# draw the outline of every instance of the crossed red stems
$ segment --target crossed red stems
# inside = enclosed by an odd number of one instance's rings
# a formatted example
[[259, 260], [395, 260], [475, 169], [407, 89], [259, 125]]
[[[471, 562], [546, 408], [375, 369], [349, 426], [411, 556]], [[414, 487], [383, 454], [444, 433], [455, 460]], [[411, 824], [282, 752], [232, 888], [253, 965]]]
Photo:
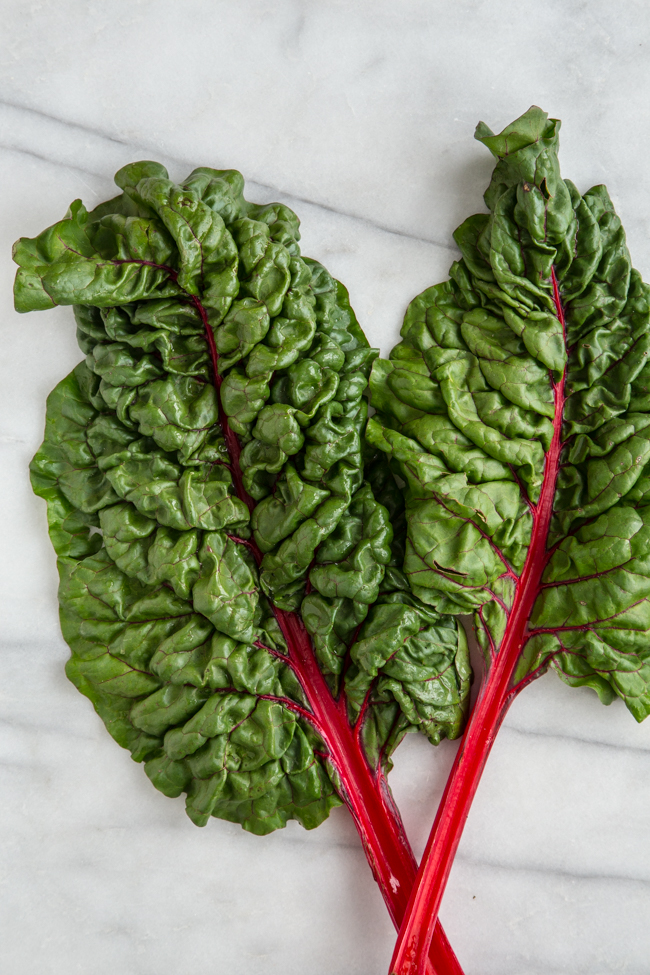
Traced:
[[[561, 430], [565, 400], [566, 367], [558, 383], [551, 377], [554, 399], [553, 437], [545, 459], [543, 482], [538, 502], [533, 505], [524, 493], [533, 521], [531, 540], [521, 575], [517, 576], [498, 551], [515, 583], [515, 593], [504, 636], [497, 653], [489, 634], [491, 664], [471, 715], [435, 819], [419, 871], [398, 813], [382, 770], [368, 765], [360, 740], [364, 709], [354, 726], [349, 721], [344, 690], [335, 699], [320, 670], [309, 636], [299, 615], [271, 607], [288, 646], [288, 655], [264, 647], [291, 667], [302, 687], [310, 710], [284, 698], [281, 702], [313, 725], [327, 748], [326, 757], [338, 776], [338, 788], [353, 817], [369, 863], [399, 935], [391, 964], [390, 975], [464, 975], [438, 919], [438, 910], [469, 811], [496, 734], [514, 697], [537, 675], [537, 671], [513, 686], [514, 671], [530, 632], [528, 622], [550, 554], [547, 545], [562, 446]], [[230, 466], [237, 495], [252, 511], [256, 504], [243, 487], [239, 458], [241, 448], [236, 434], [231, 430], [218, 394], [220, 423], [230, 458]], [[218, 354], [206, 311], [198, 297], [185, 292], [202, 319], [210, 355], [214, 383], [219, 395], [222, 380], [218, 370]], [[555, 310], [566, 340], [565, 318], [554, 268], [551, 273]], [[144, 261], [117, 261], [113, 263], [138, 263], [165, 270], [177, 286], [177, 273], [173, 268]], [[263, 556], [253, 540], [245, 542], [259, 567]]]
[[[561, 431], [565, 398], [566, 367], [558, 383], [551, 379], [554, 396], [554, 430], [550, 448], [546, 455], [542, 487], [537, 505], [526, 499], [531, 511], [533, 524], [531, 540], [521, 575], [517, 577], [509, 566], [506, 574], [516, 580], [515, 593], [504, 636], [497, 653], [490, 639], [490, 668], [479, 693], [448, 780], [409, 901], [407, 915], [400, 931], [390, 969], [391, 975], [421, 975], [424, 971], [441, 901], [466, 820], [486, 762], [498, 730], [513, 699], [529, 681], [540, 674], [537, 670], [513, 687], [514, 672], [525, 643], [532, 634], [528, 624], [534, 603], [540, 591], [542, 575], [551, 554], [547, 545], [562, 446]], [[566, 345], [566, 325], [554, 268], [551, 274], [556, 315], [562, 326]]]
[[[280, 699], [284, 705], [311, 723], [325, 744], [328, 753], [324, 756], [337, 775], [337, 789], [351, 812], [373, 874], [379, 886], [394, 924], [398, 930], [405, 915], [409, 894], [415, 881], [417, 865], [381, 767], [373, 768], [369, 765], [360, 741], [365, 708], [353, 727], [348, 717], [346, 696], [343, 690], [335, 699], [320, 670], [310, 638], [299, 615], [271, 606], [286, 642], [289, 653], [282, 654], [265, 647], [290, 667], [301, 684], [309, 710], [285, 698]], [[241, 449], [237, 435], [231, 429], [221, 403], [220, 390], [222, 379], [218, 370], [218, 353], [208, 315], [199, 298], [181, 289], [195, 307], [203, 322], [218, 400], [220, 423], [230, 458], [230, 467], [237, 496], [253, 511], [255, 502], [244, 488], [239, 458]], [[425, 960], [423, 971], [430, 975], [464, 975], [439, 921], [433, 921], [431, 941], [431, 960]], [[163, 270], [178, 287], [178, 272], [171, 267], [140, 260], [116, 261], [115, 264], [139, 264]], [[263, 556], [253, 539], [245, 542], [259, 567]]]

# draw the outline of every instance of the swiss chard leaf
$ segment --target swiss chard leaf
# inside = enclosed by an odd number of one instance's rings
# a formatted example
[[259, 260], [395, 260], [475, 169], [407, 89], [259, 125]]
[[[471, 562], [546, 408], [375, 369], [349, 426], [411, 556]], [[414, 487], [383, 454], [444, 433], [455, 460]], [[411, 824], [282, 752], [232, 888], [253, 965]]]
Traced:
[[382, 456], [363, 455], [367, 378], [376, 352], [368, 347], [343, 289], [320, 264], [300, 256], [296, 215], [282, 204], [255, 205], [243, 199], [243, 178], [233, 171], [197, 170], [180, 186], [156, 163], [135, 163], [116, 174], [122, 194], [88, 214], [78, 201], [59, 225], [16, 245], [16, 305], [22, 311], [72, 303], [84, 360], [49, 397], [45, 441], [32, 463], [33, 489], [47, 500], [50, 534], [59, 558], [62, 631], [72, 650], [67, 675], [92, 702], [114, 738], [144, 764], [153, 785], [171, 797], [185, 792], [188, 815], [200, 826], [216, 815], [263, 834], [294, 818], [310, 829], [320, 823], [341, 797], [355, 807], [329, 722], [335, 713], [351, 743], [358, 739], [373, 775], [382, 775], [405, 732], [420, 729], [434, 742], [460, 734], [467, 705], [470, 675], [463, 629], [411, 594], [401, 568], [405, 528], [402, 499]]
[[639, 721], [650, 713], [650, 565], [647, 554], [650, 448], [649, 350], [650, 289], [631, 266], [624, 233], [604, 186], [596, 186], [582, 196], [571, 182], [561, 179], [557, 157], [559, 123], [535, 107], [497, 136], [481, 125], [476, 135], [499, 160], [485, 198], [490, 213], [473, 215], [454, 234], [463, 257], [451, 267], [450, 280], [427, 290], [409, 305], [399, 343], [388, 360], [375, 362], [371, 379], [372, 400], [379, 413], [369, 421], [368, 438], [392, 457], [406, 483], [408, 538], [404, 570], [417, 597], [444, 613], [474, 612], [477, 634], [488, 659], [499, 653], [512, 630], [525, 594], [525, 631], [521, 636], [515, 681], [552, 667], [571, 686], [590, 685], [606, 704], [618, 695]]
[[454, 234], [462, 258], [452, 265], [449, 280], [424, 292], [409, 305], [399, 343], [386, 362], [376, 362], [371, 377], [372, 400], [378, 412], [369, 420], [368, 439], [386, 453], [404, 481], [408, 530], [404, 570], [414, 594], [440, 613], [474, 613], [475, 629], [486, 660], [483, 682], [432, 829], [391, 964], [394, 975], [423, 972], [444, 886], [490, 749], [509, 704], [524, 686], [551, 666], [568, 685], [592, 687], [606, 705], [618, 695], [639, 722], [650, 713], [650, 564], [647, 539], [650, 522], [650, 401], [648, 394], [650, 335], [650, 289], [632, 267], [621, 224], [603, 185], [582, 194], [559, 174], [558, 123], [535, 106], [496, 136], [481, 122], [475, 135], [498, 160], [485, 199], [488, 212], [469, 217]]

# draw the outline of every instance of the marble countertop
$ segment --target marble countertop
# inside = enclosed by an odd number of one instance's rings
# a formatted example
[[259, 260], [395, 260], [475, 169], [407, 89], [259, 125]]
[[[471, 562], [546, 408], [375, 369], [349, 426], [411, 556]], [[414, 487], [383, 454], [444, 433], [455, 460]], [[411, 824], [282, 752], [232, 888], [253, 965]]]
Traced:
[[[386, 971], [394, 934], [344, 809], [311, 834], [296, 825], [262, 839], [217, 819], [200, 831], [185, 816], [182, 802], [158, 794], [63, 675], [67, 651], [58, 628], [54, 558], [46, 536], [44, 504], [30, 493], [26, 467], [42, 436], [45, 396], [80, 358], [69, 308], [18, 317], [12, 309], [10, 243], [59, 219], [75, 196], [92, 205], [112, 195], [112, 173], [133, 158], [158, 158], [179, 178], [198, 165], [239, 168], [247, 178], [250, 199], [287, 201], [302, 218], [303, 252], [321, 260], [347, 287], [369, 340], [387, 352], [396, 340], [407, 301], [423, 288], [445, 278], [455, 254], [451, 232], [466, 215], [480, 208], [491, 168], [490, 156], [471, 136], [479, 118], [497, 131], [535, 102], [563, 121], [561, 165], [581, 190], [605, 180], [626, 228], [634, 262], [650, 278], [650, 8], [639, 0], [546, 0], [352, 0], [110, 0], [3, 0], [0, 48], [0, 111], [2, 356], [0, 445], [2, 449], [0, 763], [1, 972], [13, 975], [183, 975], [198, 971], [220, 975], [377, 975]], [[650, 969], [650, 724], [637, 726], [620, 702], [605, 710], [590, 690], [570, 690], [549, 675], [526, 690], [507, 716], [478, 792], [440, 914], [467, 975], [645, 975]], [[416, 851], [421, 852], [456, 745], [445, 741], [437, 750], [411, 735], [399, 750], [391, 781]]]

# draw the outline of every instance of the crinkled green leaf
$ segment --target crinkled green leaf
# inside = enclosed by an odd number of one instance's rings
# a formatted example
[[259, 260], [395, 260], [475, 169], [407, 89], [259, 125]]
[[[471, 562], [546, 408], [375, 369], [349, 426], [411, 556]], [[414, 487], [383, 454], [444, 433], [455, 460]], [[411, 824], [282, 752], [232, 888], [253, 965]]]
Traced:
[[650, 289], [632, 267], [621, 224], [604, 186], [581, 193], [561, 177], [557, 155], [559, 123], [534, 107], [497, 136], [481, 123], [476, 134], [498, 160], [485, 199], [489, 212], [468, 218], [454, 234], [462, 257], [451, 266], [450, 280], [425, 291], [408, 306], [400, 342], [387, 361], [376, 361], [371, 378], [372, 400], [378, 412], [368, 423], [368, 440], [391, 457], [405, 483], [408, 538], [403, 566], [413, 592], [439, 612], [475, 612], [477, 634], [489, 659], [507, 645], [517, 625], [514, 605], [528, 613], [515, 680], [553, 668], [572, 686], [591, 685], [607, 704], [618, 694], [639, 721], [650, 713], [650, 565], [646, 538], [650, 496], [650, 415], [649, 411]]
[[73, 203], [66, 217], [34, 239], [21, 238], [14, 247], [14, 259], [20, 266], [16, 280], [15, 294], [17, 311], [52, 308], [57, 304], [90, 304], [100, 307], [108, 307], [148, 298], [158, 298], [179, 294], [179, 289], [164, 268], [173, 259], [174, 245], [162, 226], [149, 219], [111, 214], [104, 217], [97, 224], [89, 222], [89, 215], [80, 200]]
[[384, 596], [373, 606], [351, 651], [352, 666], [346, 677], [346, 691], [353, 710], [360, 710], [369, 705], [369, 719], [364, 722], [363, 732], [366, 749], [370, 755], [389, 756], [406, 731], [416, 728], [426, 734], [435, 745], [442, 737], [455, 738], [462, 732], [471, 675], [467, 644], [462, 629], [413, 601], [409, 604], [399, 592]]
[[[264, 834], [294, 818], [311, 829], [340, 801], [333, 786], [338, 776], [312, 711], [312, 689], [291, 654], [282, 612], [300, 614], [297, 624], [325, 676], [319, 694], [347, 694], [349, 722], [360, 721], [360, 738], [372, 763], [389, 767], [391, 753], [406, 731], [420, 729], [434, 742], [459, 734], [467, 703], [469, 677], [463, 631], [410, 595], [401, 567], [405, 530], [402, 498], [382, 453], [364, 448], [368, 377], [376, 352], [368, 347], [343, 288], [321, 265], [300, 256], [298, 220], [286, 206], [247, 203], [240, 173], [201, 168], [177, 186], [158, 163], [141, 162], [125, 167], [115, 178], [123, 193], [89, 214], [76, 203], [66, 219], [35, 239], [17, 244], [16, 306], [22, 311], [59, 304], [74, 304], [78, 340], [86, 359], [50, 394], [45, 441], [32, 463], [33, 489], [47, 500], [51, 537], [59, 557], [61, 624], [72, 653], [67, 675], [92, 702], [113, 736], [145, 765], [152, 783], [169, 797], [185, 793], [188, 815], [201, 826], [214, 814]], [[399, 646], [387, 622], [396, 616], [409, 617], [409, 634]]]

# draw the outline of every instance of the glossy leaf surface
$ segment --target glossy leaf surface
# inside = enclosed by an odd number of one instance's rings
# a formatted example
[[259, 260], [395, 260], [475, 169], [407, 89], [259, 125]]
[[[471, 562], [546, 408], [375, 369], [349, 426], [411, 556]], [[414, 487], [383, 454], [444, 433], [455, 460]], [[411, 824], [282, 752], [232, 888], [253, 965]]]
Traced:
[[513, 608], [526, 576], [527, 611], [516, 680], [552, 666], [568, 684], [592, 686], [606, 704], [618, 694], [639, 721], [650, 712], [650, 563], [647, 554], [650, 448], [649, 350], [650, 290], [631, 265], [623, 229], [603, 185], [581, 195], [572, 183], [561, 178], [557, 156], [559, 123], [535, 107], [497, 136], [481, 125], [476, 134], [498, 161], [485, 200], [490, 212], [469, 217], [454, 236], [463, 257], [452, 266], [449, 281], [426, 290], [409, 305], [399, 345], [372, 369], [372, 401], [379, 413], [369, 421], [369, 439], [392, 457], [407, 485], [408, 540], [404, 568], [415, 594], [442, 613], [474, 613], [478, 635], [488, 660], [499, 652], [513, 623]]
[[552, 666], [570, 686], [590, 685], [607, 704], [618, 695], [639, 722], [650, 713], [650, 564], [647, 559], [649, 421], [647, 391], [650, 309], [650, 289], [631, 266], [623, 229], [603, 185], [582, 194], [559, 174], [558, 123], [535, 106], [496, 136], [481, 122], [475, 135], [498, 160], [485, 199], [489, 212], [470, 216], [453, 235], [462, 255], [450, 270], [450, 280], [423, 292], [408, 308], [400, 342], [388, 361], [375, 364], [371, 384], [378, 414], [369, 421], [368, 438], [388, 454], [406, 484], [408, 536], [404, 568], [414, 594], [440, 612], [474, 612], [476, 631], [486, 659], [485, 674], [425, 850], [391, 964], [392, 975], [423, 974], [440, 903], [466, 819], [494, 739], [512, 700], [526, 684]]
[[[344, 289], [318, 263], [300, 257], [297, 217], [283, 204], [257, 205], [244, 201], [242, 177], [236, 172], [198, 169], [180, 186], [156, 163], [135, 163], [116, 174], [123, 194], [88, 214], [78, 201], [65, 219], [36, 238], [17, 242], [16, 304], [21, 311], [72, 303], [84, 360], [49, 397], [45, 442], [31, 465], [34, 490], [47, 500], [50, 532], [59, 559], [62, 631], [73, 652], [67, 675], [92, 702], [114, 738], [144, 764], [152, 783], [169, 797], [186, 793], [187, 813], [199, 826], [215, 815], [263, 834], [294, 818], [309, 828], [322, 822], [345, 788], [314, 696], [340, 703], [373, 769], [388, 770], [392, 751], [408, 730], [420, 729], [434, 742], [461, 733], [470, 678], [464, 635], [454, 622], [412, 596], [400, 568], [404, 529], [402, 500], [383, 459], [363, 451], [367, 378], [375, 354], [358, 326]], [[308, 676], [308, 662], [291, 654], [289, 613], [304, 621], [318, 678]]]

